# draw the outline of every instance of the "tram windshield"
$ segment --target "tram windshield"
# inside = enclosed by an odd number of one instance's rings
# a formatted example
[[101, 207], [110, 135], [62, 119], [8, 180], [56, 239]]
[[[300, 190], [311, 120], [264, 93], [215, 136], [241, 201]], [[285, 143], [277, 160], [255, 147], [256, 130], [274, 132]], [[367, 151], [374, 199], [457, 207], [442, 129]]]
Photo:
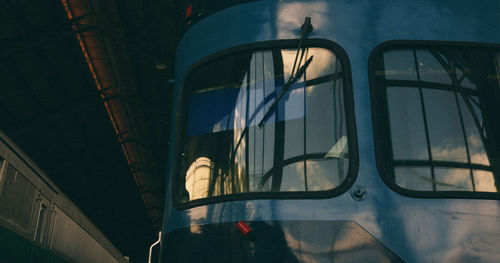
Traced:
[[439, 192], [447, 192], [455, 197], [478, 196], [482, 193], [498, 193], [500, 188], [500, 54], [497, 49], [481, 47], [449, 46], [400, 46], [388, 48], [378, 55], [375, 61], [374, 84], [375, 104], [379, 106], [377, 120], [382, 120], [376, 130], [382, 143], [378, 158], [382, 160], [382, 167], [389, 168], [384, 174], [390, 182], [405, 190], [434, 193]]
[[[327, 191], [338, 187], [346, 180], [349, 161], [349, 142], [347, 134], [344, 100], [344, 78], [342, 63], [330, 49], [311, 47], [304, 49], [303, 58], [297, 61], [296, 70], [312, 57], [303, 74], [277, 99], [293, 70], [297, 49], [273, 49], [239, 52], [214, 59], [197, 67], [188, 74], [183, 89], [183, 113], [181, 117], [182, 131], [178, 141], [181, 143], [177, 171], [180, 201], [185, 202], [210, 197], [246, 193]], [[270, 106], [276, 101], [275, 107]]]

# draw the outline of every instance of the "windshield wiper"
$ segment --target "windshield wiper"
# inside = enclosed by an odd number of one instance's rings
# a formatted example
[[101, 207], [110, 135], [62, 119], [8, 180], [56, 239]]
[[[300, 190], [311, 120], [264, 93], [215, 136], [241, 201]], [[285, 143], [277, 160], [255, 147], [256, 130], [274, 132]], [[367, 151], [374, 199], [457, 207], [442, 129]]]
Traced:
[[301, 77], [311, 62], [313, 58], [313, 56], [311, 56], [304, 64], [304, 65], [300, 67], [295, 75], [289, 79], [289, 81], [284, 85], [282, 90], [278, 97], [274, 100], [272, 104], [268, 109], [266, 113], [257, 126], [262, 127], [266, 120], [272, 112], [273, 110], [281, 99], [285, 94], [290, 87]]
[[311, 17], [306, 17], [304, 23], [301, 28], [301, 36], [298, 47], [291, 74], [289, 80], [286, 82], [277, 98], [273, 101], [272, 105], [269, 107], [264, 116], [258, 125], [261, 128], [278, 103], [287, 91], [304, 73], [307, 68], [311, 62], [313, 58], [313, 56], [306, 60], [303, 66], [299, 67], [296, 72], [294, 72], [297, 64], [297, 60], [300, 52], [301, 54], [300, 59], [298, 65], [300, 65], [302, 61], [304, 54], [304, 50], [302, 47], [302, 43], [308, 33], [309, 33], [313, 30], [313, 26], [311, 24]]

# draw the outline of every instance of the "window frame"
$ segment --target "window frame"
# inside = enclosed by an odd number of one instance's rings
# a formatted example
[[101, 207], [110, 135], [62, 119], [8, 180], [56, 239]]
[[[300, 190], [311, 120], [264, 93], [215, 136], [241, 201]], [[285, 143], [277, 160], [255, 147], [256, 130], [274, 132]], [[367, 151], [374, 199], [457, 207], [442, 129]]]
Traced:
[[[378, 78], [375, 76], [377, 59], [387, 51], [401, 49], [423, 49], [440, 48], [463, 49], [471, 48], [474, 49], [492, 49], [497, 50], [500, 54], [500, 45], [487, 43], [463, 42], [422, 40], [389, 40], [378, 45], [371, 51], [368, 62], [368, 68], [372, 121], [374, 140], [374, 146], [376, 166], [380, 176], [386, 185], [392, 190], [397, 193], [405, 196], [417, 198], [442, 199], [487, 199], [500, 200], [500, 192], [484, 192], [460, 191], [428, 191], [412, 190], [399, 186], [390, 178], [394, 176], [395, 166], [391, 164], [396, 160], [391, 159], [392, 145], [392, 140], [390, 130], [389, 112], [387, 98], [387, 86], [379, 82]], [[432, 163], [434, 161], [428, 160], [426, 162]], [[457, 166], [452, 168], [461, 168]]]
[[179, 171], [180, 161], [180, 153], [182, 149], [182, 133], [185, 129], [184, 124], [181, 122], [184, 118], [187, 112], [185, 103], [188, 92], [184, 86], [188, 77], [192, 72], [208, 62], [228, 56], [240, 52], [269, 50], [275, 48], [285, 49], [298, 47], [299, 39], [292, 39], [290, 40], [274, 40], [242, 45], [230, 48], [206, 57], [195, 63], [187, 70], [180, 88], [178, 100], [176, 120], [177, 126], [175, 132], [175, 141], [174, 156], [172, 174], [172, 198], [174, 207], [179, 210], [182, 210], [198, 206], [231, 201], [235, 201], [265, 199], [324, 199], [338, 196], [346, 192], [354, 183], [357, 177], [359, 159], [356, 128], [355, 122], [351, 67], [347, 54], [339, 45], [331, 41], [323, 39], [305, 39], [302, 44], [302, 47], [314, 47], [327, 49], [333, 53], [340, 62], [342, 66], [343, 78], [343, 99], [346, 123], [346, 135], [348, 139], [349, 159], [348, 170], [344, 181], [338, 186], [330, 190], [316, 191], [276, 192], [257, 192], [241, 193], [208, 197], [185, 202], [181, 202], [179, 194], [179, 187], [183, 187], [181, 183]]

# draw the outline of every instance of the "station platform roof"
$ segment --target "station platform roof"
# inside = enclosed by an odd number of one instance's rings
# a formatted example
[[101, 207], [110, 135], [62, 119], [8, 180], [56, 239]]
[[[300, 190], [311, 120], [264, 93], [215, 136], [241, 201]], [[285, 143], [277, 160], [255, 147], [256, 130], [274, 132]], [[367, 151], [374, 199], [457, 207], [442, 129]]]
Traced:
[[165, 168], [167, 157], [169, 123], [173, 72], [173, 56], [177, 38], [178, 10], [184, 6], [183, 1], [165, 0], [103, 0], [59, 0], [37, 1], [6, 0], [0, 2], [0, 127], [88, 216], [123, 254], [131, 257], [131, 262], [144, 262], [149, 244], [154, 241], [161, 226]]

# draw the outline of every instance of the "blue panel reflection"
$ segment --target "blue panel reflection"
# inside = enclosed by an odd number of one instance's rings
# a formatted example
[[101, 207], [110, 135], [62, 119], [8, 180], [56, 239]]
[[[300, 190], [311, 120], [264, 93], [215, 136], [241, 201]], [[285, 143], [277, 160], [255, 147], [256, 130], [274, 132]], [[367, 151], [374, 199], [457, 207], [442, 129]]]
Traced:
[[[263, 95], [260, 98], [261, 102], [254, 103], [259, 97], [256, 93], [263, 93], [263, 89], [252, 89], [247, 86], [239, 88], [226, 88], [192, 94], [189, 100], [188, 106], [187, 129], [187, 135], [192, 136], [229, 130], [239, 129], [252, 126], [256, 126], [260, 121], [281, 90], [283, 86], [277, 86], [274, 92], [270, 93], [262, 100]], [[278, 113], [278, 121], [282, 121], [303, 118], [305, 115], [305, 111], [303, 101], [305, 82], [299, 82], [292, 85], [285, 96], [280, 101], [274, 111]], [[265, 120], [268, 122], [275, 122], [275, 113]]]

